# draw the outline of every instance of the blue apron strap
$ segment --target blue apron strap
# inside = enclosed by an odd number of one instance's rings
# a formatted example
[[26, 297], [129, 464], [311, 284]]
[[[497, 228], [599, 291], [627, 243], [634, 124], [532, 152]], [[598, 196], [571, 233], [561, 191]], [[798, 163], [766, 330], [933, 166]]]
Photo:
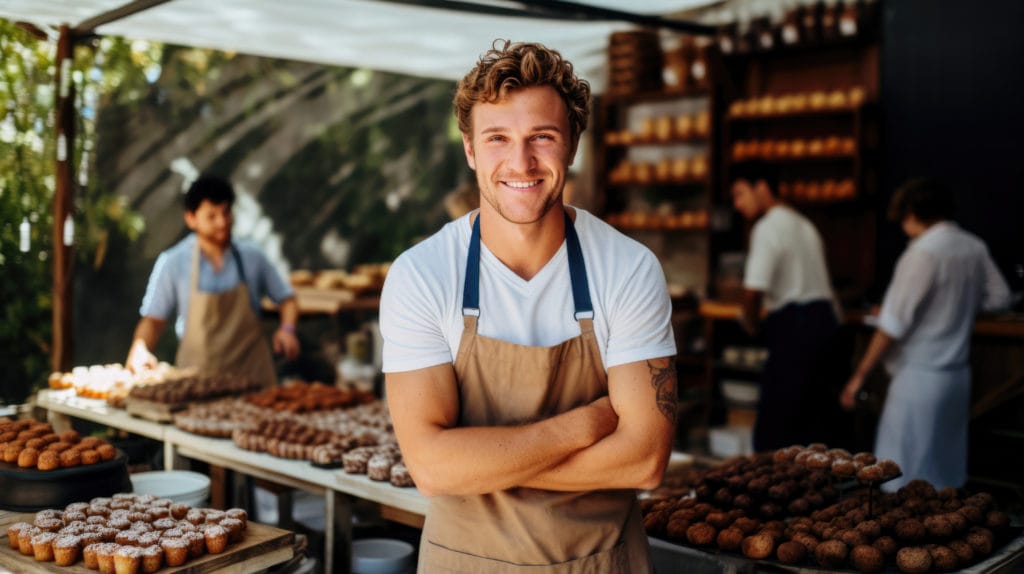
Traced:
[[[594, 314], [589, 292], [589, 286], [584, 259], [578, 237], [575, 231], [572, 219], [565, 212], [565, 236], [575, 310], [574, 315], [576, 320], [593, 318]], [[480, 316], [479, 301], [480, 220], [479, 214], [473, 225], [467, 258], [463, 299], [463, 315]]]
[[463, 315], [480, 316], [479, 304], [479, 278], [480, 256], [480, 217], [479, 212], [473, 225], [468, 252], [465, 277], [463, 299]]
[[565, 211], [565, 238], [567, 249], [575, 311], [574, 316], [577, 321], [581, 319], [593, 319], [594, 315], [593, 306], [590, 298], [588, 281], [585, 264], [578, 236], [574, 228], [574, 224], [567, 211]]

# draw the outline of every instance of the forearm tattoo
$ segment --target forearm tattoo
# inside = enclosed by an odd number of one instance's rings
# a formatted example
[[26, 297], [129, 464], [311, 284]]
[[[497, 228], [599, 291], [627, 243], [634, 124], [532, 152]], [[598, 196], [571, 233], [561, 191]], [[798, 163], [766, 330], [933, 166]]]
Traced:
[[647, 364], [651, 373], [651, 384], [655, 388], [657, 405], [659, 410], [671, 423], [675, 423], [678, 399], [677, 388], [677, 373], [674, 358], [670, 358], [666, 366], [661, 367], [648, 360]]

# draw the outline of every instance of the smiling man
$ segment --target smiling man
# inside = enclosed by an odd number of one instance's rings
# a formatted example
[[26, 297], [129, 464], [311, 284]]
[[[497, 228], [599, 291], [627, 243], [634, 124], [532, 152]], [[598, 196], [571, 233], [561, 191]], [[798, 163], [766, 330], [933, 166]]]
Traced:
[[670, 301], [660, 263], [651, 252], [587, 212], [562, 204], [562, 191], [589, 113], [589, 86], [558, 53], [537, 44], [497, 42], [459, 84], [454, 102], [469, 165], [476, 173], [482, 206], [401, 255], [391, 267], [381, 300], [381, 324], [388, 402], [403, 456], [421, 492], [432, 498], [420, 548], [420, 572], [649, 572], [649, 553], [634, 490], [659, 485], [670, 452], [677, 402]]

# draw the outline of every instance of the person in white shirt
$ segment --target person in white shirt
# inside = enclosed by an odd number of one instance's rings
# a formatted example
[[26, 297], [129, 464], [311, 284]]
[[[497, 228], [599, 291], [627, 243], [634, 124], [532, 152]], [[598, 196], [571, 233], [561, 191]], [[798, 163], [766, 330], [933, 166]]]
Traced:
[[924, 479], [938, 487], [961, 487], [966, 480], [967, 445], [970, 399], [969, 343], [975, 317], [979, 311], [993, 311], [1010, 306], [1009, 287], [992, 260], [984, 243], [976, 236], [958, 227], [952, 220], [953, 202], [951, 193], [935, 180], [919, 179], [908, 182], [897, 191], [890, 204], [889, 219], [899, 222], [911, 241], [897, 263], [878, 318], [878, 326], [861, 361], [843, 391], [841, 401], [845, 408], [852, 409], [867, 376], [883, 358], [892, 377], [876, 436], [875, 453], [880, 458], [893, 458], [901, 467], [903, 476], [882, 486], [892, 491], [914, 479]]
[[[774, 196], [773, 175], [762, 169], [758, 174], [736, 178], [731, 188], [734, 206], [746, 219], [754, 222], [744, 276], [743, 325], [752, 335], [763, 329], [769, 356], [760, 380], [761, 389], [753, 437], [754, 450], [760, 451], [830, 439], [828, 409], [836, 411], [834, 395], [829, 397], [826, 358], [833, 346], [838, 327], [835, 303], [825, 259], [822, 239], [813, 224], [805, 217]], [[768, 313], [762, 325], [761, 317], [763, 310]]]
[[654, 253], [582, 209], [563, 205], [562, 192], [589, 112], [589, 87], [557, 52], [535, 43], [498, 42], [459, 83], [454, 100], [467, 162], [475, 172], [481, 200], [479, 209], [462, 216], [397, 257], [390, 269], [381, 297], [380, 318], [388, 404], [403, 458], [420, 492], [430, 498], [419, 550], [420, 572], [651, 572], [648, 544], [635, 491], [659, 485], [671, 450], [677, 398], [672, 310], [663, 271]]

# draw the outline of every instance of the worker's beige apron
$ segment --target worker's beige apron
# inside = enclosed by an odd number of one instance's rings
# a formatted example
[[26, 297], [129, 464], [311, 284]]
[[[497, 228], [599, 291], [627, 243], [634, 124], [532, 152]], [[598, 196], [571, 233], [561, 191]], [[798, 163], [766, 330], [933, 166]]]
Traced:
[[[573, 573], [649, 573], [649, 549], [634, 490], [613, 490], [586, 492], [561, 492], [524, 488], [515, 488], [485, 495], [432, 497], [420, 545], [419, 572], [512, 573], [530, 572]], [[530, 347], [481, 336], [477, 332], [479, 260], [479, 217], [475, 223], [470, 247], [464, 303], [464, 330], [454, 366], [460, 394], [460, 426], [503, 426], [552, 416], [607, 395], [607, 380], [596, 340], [582, 254], [571, 220], [566, 216], [566, 238], [580, 335], [553, 347]]]
[[258, 320], [252, 308], [241, 258], [233, 245], [230, 249], [239, 269], [240, 283], [232, 289], [219, 293], [207, 293], [198, 289], [200, 252], [197, 244], [191, 265], [190, 292], [184, 335], [179, 345], [176, 357], [176, 366], [180, 368], [195, 367], [199, 372], [232, 374], [247, 377], [268, 386], [276, 384], [275, 368], [268, 344], [264, 341]]

